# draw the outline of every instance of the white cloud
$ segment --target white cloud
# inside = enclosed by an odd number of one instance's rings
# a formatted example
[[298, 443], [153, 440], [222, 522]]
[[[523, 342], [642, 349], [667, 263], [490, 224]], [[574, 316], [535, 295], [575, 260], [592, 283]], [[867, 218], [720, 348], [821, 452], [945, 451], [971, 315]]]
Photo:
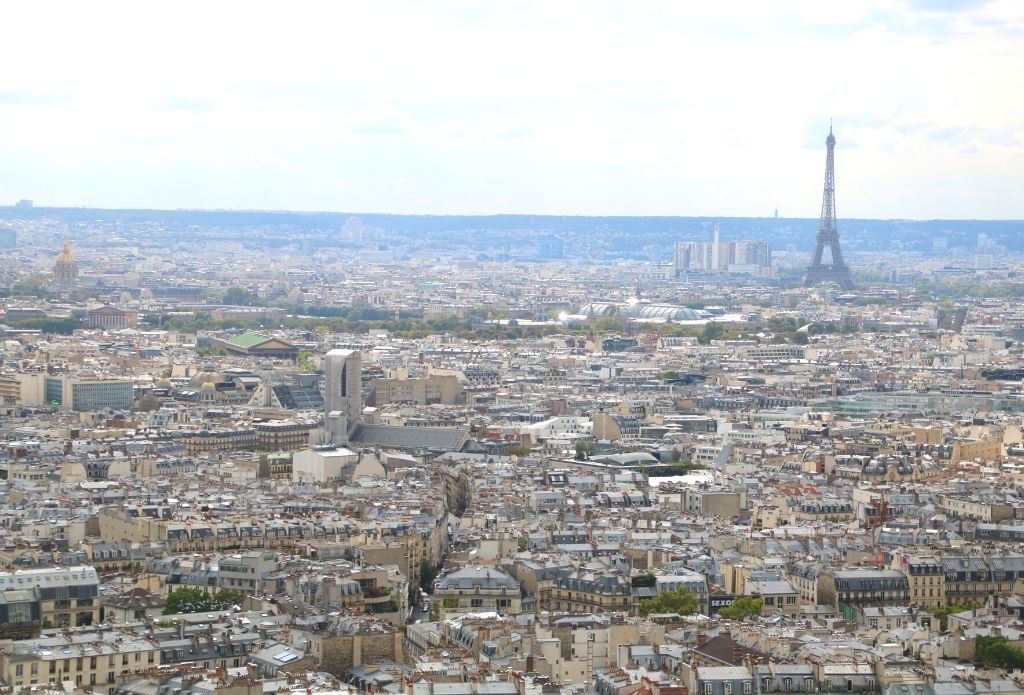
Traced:
[[872, 2], [589, 3], [410, 2], [374, 3], [62, 3], [13, 3], [0, 9], [9, 37], [0, 47], [0, 60], [11, 67], [0, 76], [0, 145], [10, 156], [0, 175], [0, 199], [34, 198], [41, 203], [178, 207], [262, 207], [447, 213], [482, 212], [665, 214], [768, 214], [777, 204], [784, 215], [816, 216], [829, 116], [836, 120], [838, 204], [844, 215], [887, 217], [1024, 217], [1024, 203], [1010, 183], [1024, 165], [1023, 10], [1014, 0], [988, 3]]

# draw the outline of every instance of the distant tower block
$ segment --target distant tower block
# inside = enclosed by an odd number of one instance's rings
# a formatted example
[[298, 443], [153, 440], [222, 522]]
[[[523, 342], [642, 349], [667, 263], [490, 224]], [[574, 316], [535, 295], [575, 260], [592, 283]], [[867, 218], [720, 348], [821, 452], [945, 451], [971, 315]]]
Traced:
[[[853, 281], [848, 267], [844, 262], [839, 242], [839, 236], [836, 223], [834, 192], [834, 153], [835, 141], [831, 127], [826, 141], [827, 149], [826, 168], [821, 216], [813, 258], [803, 277], [802, 286], [809, 287], [818, 284], [832, 282], [845, 289], [854, 289]], [[827, 248], [830, 256], [826, 261], [825, 254]]]

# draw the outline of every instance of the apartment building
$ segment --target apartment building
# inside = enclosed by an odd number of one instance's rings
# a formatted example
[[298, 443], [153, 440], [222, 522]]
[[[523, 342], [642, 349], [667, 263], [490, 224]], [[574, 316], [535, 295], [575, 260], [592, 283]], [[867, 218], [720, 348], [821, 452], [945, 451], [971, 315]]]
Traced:
[[29, 569], [10, 572], [0, 572], [0, 589], [5, 595], [4, 605], [7, 609], [7, 622], [16, 625], [38, 620], [42, 627], [59, 627], [93, 625], [99, 620], [98, 576], [95, 568], [90, 566], [72, 566], [70, 567]]
[[0, 671], [8, 685], [26, 687], [39, 684], [60, 684], [65, 681], [71, 681], [80, 688], [113, 694], [117, 686], [118, 679], [131, 673], [152, 668], [161, 664], [161, 651], [155, 642], [126, 633], [111, 631], [90, 631], [79, 633], [12, 642], [5, 650], [0, 651]]
[[460, 613], [477, 612], [499, 612], [503, 614], [518, 614], [521, 610], [520, 584], [513, 577], [502, 571], [493, 568], [475, 567], [467, 567], [447, 574], [437, 582], [434, 593], [434, 601], [440, 605], [442, 616], [449, 617]]

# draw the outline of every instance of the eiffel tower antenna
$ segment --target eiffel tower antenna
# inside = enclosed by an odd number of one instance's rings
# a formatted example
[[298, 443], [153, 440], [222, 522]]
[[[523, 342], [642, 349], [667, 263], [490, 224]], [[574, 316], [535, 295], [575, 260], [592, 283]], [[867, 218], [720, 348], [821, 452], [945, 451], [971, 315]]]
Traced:
[[[834, 283], [847, 290], [854, 287], [850, 271], [843, 259], [836, 222], [835, 209], [834, 158], [835, 138], [832, 131], [832, 123], [830, 117], [830, 132], [826, 139], [827, 153], [823, 200], [819, 228], [812, 260], [803, 277], [802, 286], [806, 287], [829, 282]], [[828, 263], [823, 259], [826, 246], [829, 250], [830, 256]]]

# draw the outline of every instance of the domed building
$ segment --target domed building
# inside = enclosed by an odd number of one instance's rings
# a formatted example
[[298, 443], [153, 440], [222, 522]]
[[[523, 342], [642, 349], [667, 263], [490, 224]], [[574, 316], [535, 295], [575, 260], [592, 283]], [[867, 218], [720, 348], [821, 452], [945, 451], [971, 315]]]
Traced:
[[217, 388], [215, 383], [211, 381], [205, 381], [199, 388], [197, 395], [197, 400], [201, 402], [212, 402], [217, 400], [218, 393]]
[[71, 285], [77, 282], [79, 275], [79, 271], [77, 261], [71, 250], [69, 242], [65, 239], [63, 243], [63, 250], [56, 259], [53, 268], [53, 276], [55, 284], [64, 285]]
[[189, 381], [189, 386], [193, 388], [200, 388], [208, 383], [215, 385], [225, 381], [224, 376], [218, 372], [212, 363], [207, 363], [203, 365], [202, 370], [194, 374]]

